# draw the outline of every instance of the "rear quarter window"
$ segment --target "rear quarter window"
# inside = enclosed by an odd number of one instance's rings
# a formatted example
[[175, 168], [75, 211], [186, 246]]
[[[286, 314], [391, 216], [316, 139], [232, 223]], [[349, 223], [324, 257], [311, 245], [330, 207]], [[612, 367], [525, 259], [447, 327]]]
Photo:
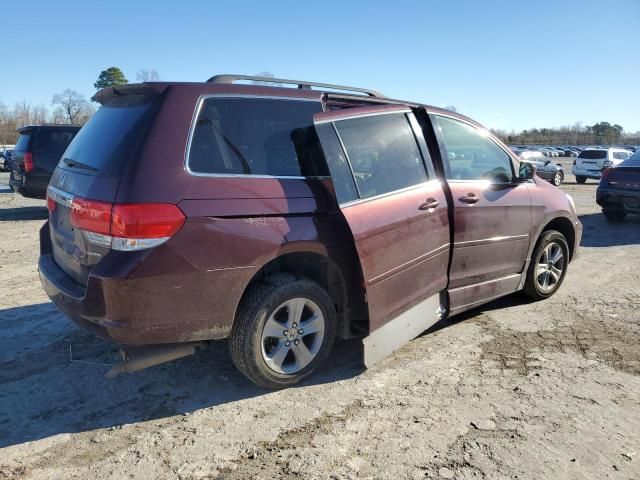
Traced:
[[29, 142], [31, 138], [31, 132], [27, 132], [20, 134], [20, 135], [16, 144], [14, 148], [14, 150], [19, 151], [25, 151], [27, 150], [29, 146]]
[[321, 103], [313, 101], [252, 98], [227, 98], [213, 97], [204, 99], [192, 130], [187, 161], [188, 170], [196, 174], [294, 176], [328, 176], [328, 170], [313, 123], [313, 115], [321, 110]]

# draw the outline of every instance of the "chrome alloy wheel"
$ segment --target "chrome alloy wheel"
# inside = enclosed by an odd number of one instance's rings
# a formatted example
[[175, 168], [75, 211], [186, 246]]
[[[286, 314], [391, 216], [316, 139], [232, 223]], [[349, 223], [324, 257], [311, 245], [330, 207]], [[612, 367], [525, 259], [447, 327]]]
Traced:
[[560, 244], [551, 241], [542, 251], [537, 261], [536, 276], [536, 282], [539, 290], [545, 293], [551, 292], [559, 285], [565, 266], [565, 260], [563, 250]]
[[265, 323], [261, 336], [261, 350], [263, 359], [270, 369], [281, 374], [295, 374], [310, 364], [317, 355], [321, 348], [325, 332], [325, 319], [319, 306], [313, 301], [307, 298], [298, 297], [286, 301], [276, 308]]
[[563, 180], [563, 174], [559, 171], [557, 171], [554, 176], [553, 184], [556, 186], [560, 186]]

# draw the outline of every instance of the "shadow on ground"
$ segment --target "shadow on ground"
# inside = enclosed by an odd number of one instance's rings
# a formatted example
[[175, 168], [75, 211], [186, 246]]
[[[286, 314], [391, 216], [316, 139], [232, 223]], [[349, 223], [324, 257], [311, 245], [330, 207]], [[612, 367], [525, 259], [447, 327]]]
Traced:
[[[117, 348], [76, 327], [49, 303], [0, 310], [0, 328], [8, 334], [0, 338], [0, 409], [0, 448], [65, 433], [80, 432], [184, 414], [271, 393], [252, 384], [235, 369], [228, 354], [225, 342], [211, 342], [208, 347], [193, 356], [109, 380], [103, 377], [112, 362], [117, 361]], [[361, 341], [338, 342], [328, 363], [316, 374], [296, 388], [303, 388], [311, 385], [329, 383], [359, 375], [363, 371]], [[74, 360], [70, 361], [70, 344], [72, 348]], [[49, 325], [49, 331], [39, 331]]]
[[583, 234], [581, 246], [586, 247], [602, 247], [640, 244], [640, 215], [628, 215], [624, 221], [617, 223], [612, 223], [607, 220], [601, 212], [578, 216], [583, 225]]
[[7, 208], [0, 209], [0, 221], [11, 221], [34, 220], [46, 220], [48, 217], [48, 212], [46, 207], [32, 206], [24, 206], [26, 207]]

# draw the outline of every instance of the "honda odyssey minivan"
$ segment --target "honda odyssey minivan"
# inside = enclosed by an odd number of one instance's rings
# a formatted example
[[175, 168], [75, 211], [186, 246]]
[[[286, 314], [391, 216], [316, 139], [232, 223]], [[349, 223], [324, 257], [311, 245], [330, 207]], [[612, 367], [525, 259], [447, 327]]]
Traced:
[[[365, 365], [371, 366], [438, 321], [518, 290], [539, 301], [556, 293], [578, 248], [582, 230], [571, 197], [537, 176], [531, 163], [520, 164], [510, 149], [478, 123], [457, 113], [413, 102], [390, 99], [373, 90], [292, 80], [221, 74], [201, 83], [160, 82], [127, 85], [101, 90], [94, 98], [103, 105], [68, 146], [52, 177], [47, 194], [49, 219], [41, 231], [40, 277], [45, 290], [60, 310], [80, 325], [122, 346], [124, 362], [108, 374], [132, 371], [195, 352], [204, 342], [227, 338], [233, 363], [251, 380], [266, 388], [281, 388], [298, 382], [320, 367], [331, 353], [335, 339], [362, 338]], [[258, 80], [276, 82], [293, 88], [242, 84]]]

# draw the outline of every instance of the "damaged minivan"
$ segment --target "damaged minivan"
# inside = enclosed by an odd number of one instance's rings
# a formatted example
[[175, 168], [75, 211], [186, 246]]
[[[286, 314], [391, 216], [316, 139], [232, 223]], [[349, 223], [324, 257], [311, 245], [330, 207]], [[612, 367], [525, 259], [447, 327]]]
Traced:
[[[202, 83], [153, 82], [103, 89], [94, 97], [102, 106], [69, 145], [56, 168], [47, 191], [48, 221], [41, 230], [40, 278], [46, 292], [58, 308], [78, 324], [123, 347], [123, 362], [108, 374], [132, 371], [193, 353], [204, 342], [226, 338], [234, 365], [253, 382], [268, 389], [293, 385], [319, 368], [331, 353], [335, 339], [363, 338], [364, 365], [371, 366], [440, 320], [520, 290], [535, 299], [546, 299], [558, 290], [577, 251], [582, 231], [571, 197], [538, 177], [532, 164], [520, 164], [510, 149], [476, 122], [457, 113], [416, 103], [390, 99], [375, 91], [335, 85], [220, 74]], [[274, 82], [281, 86], [246, 84], [253, 81]]]

